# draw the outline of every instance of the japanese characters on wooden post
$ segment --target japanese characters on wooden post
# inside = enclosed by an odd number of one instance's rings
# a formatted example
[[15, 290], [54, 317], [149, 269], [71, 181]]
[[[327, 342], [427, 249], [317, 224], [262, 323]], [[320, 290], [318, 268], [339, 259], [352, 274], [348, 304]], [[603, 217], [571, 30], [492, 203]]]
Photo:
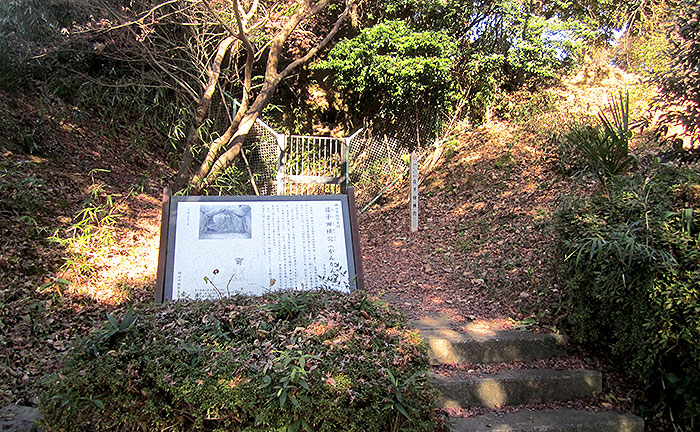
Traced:
[[321, 196], [241, 196], [234, 197], [176, 196], [170, 198], [167, 234], [167, 254], [159, 265], [164, 265], [164, 281], [156, 286], [156, 301], [187, 299], [217, 299], [240, 293], [259, 295], [269, 290], [284, 289], [314, 289], [322, 287], [348, 292], [356, 287], [356, 267], [348, 197], [344, 195], [325, 195]]
[[411, 232], [418, 232], [418, 159], [415, 151], [410, 154], [410, 171], [411, 193], [410, 200], [411, 222]]

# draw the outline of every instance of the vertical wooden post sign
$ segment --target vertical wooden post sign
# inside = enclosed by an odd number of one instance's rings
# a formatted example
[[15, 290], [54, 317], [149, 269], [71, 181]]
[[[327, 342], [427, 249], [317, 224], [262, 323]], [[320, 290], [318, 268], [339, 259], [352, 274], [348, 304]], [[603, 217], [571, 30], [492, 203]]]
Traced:
[[410, 201], [411, 223], [411, 232], [418, 232], [418, 159], [414, 150], [410, 156], [410, 174], [411, 192]]

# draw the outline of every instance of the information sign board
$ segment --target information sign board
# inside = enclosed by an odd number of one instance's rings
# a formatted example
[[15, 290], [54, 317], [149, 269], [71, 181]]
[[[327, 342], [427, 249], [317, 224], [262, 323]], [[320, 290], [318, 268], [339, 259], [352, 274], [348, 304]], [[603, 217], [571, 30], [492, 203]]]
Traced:
[[356, 269], [349, 203], [347, 195], [325, 195], [321, 196], [240, 196], [233, 197], [175, 196], [170, 198], [164, 276], [161, 295], [156, 291], [156, 301], [187, 299], [217, 299], [240, 293], [259, 295], [269, 290], [284, 289], [315, 289], [321, 285], [347, 292], [357, 287]]

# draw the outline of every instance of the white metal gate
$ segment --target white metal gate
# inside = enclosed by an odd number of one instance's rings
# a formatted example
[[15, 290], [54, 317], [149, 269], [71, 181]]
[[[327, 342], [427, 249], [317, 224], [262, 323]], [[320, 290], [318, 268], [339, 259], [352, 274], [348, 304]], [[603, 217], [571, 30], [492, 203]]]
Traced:
[[349, 137], [320, 137], [295, 135], [281, 136], [279, 160], [276, 187], [277, 194], [298, 195], [346, 193], [348, 182], [348, 168], [349, 144], [359, 131]]

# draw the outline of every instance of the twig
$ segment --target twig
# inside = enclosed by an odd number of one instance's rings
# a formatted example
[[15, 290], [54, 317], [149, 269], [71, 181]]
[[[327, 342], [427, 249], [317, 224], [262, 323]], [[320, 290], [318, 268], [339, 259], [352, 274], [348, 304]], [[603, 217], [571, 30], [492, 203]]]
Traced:
[[246, 166], [249, 176], [251, 184], [255, 192], [256, 196], [259, 196], [260, 194], [256, 184], [254, 180], [254, 176], [252, 172], [248, 161], [246, 156], [245, 155], [245, 151], [241, 150], [241, 152], [240, 152]]

